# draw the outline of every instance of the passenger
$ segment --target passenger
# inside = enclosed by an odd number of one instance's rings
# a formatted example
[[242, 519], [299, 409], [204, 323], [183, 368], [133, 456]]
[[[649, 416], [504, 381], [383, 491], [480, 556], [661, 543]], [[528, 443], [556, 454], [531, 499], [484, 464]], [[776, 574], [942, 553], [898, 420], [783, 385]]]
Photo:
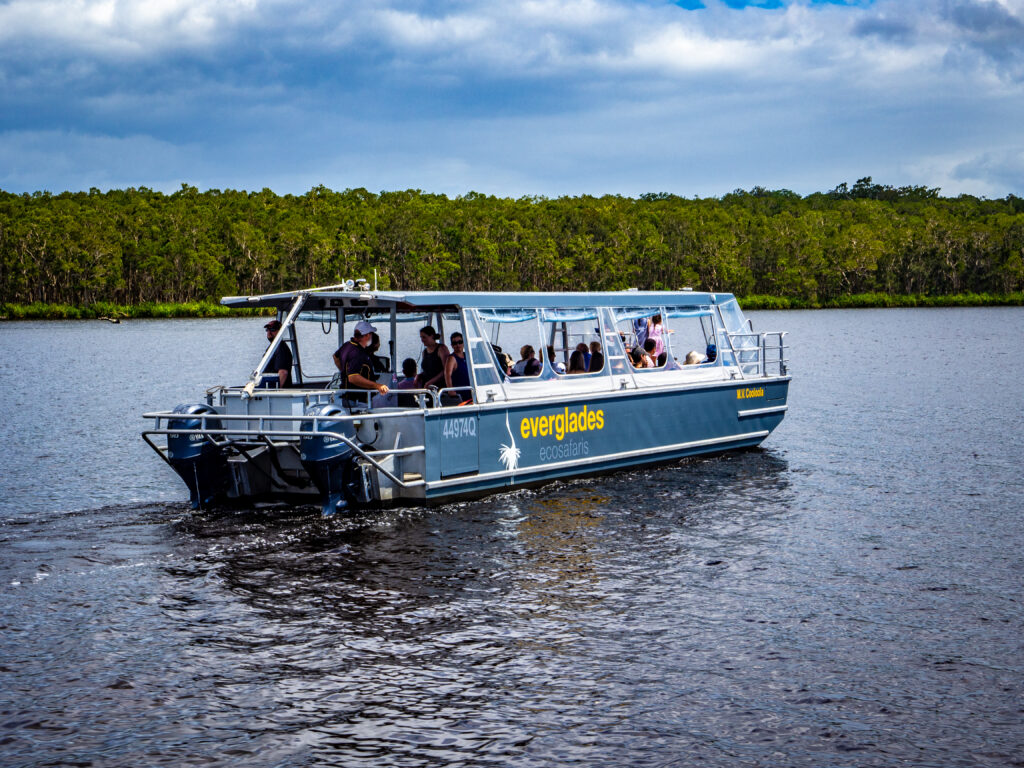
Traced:
[[472, 392], [470, 388], [470, 380], [468, 364], [465, 353], [465, 347], [463, 334], [459, 332], [453, 332], [450, 337], [452, 352], [446, 360], [444, 374], [446, 388], [456, 388], [452, 394], [458, 397], [460, 402], [472, 402]]
[[633, 330], [636, 340], [636, 346], [642, 348], [642, 346], [647, 337], [648, 331], [648, 318], [638, 318], [633, 321]]
[[516, 377], [531, 376], [539, 376], [542, 370], [542, 364], [536, 359], [534, 348], [530, 345], [525, 345], [520, 349], [521, 359], [513, 367], [510, 375]]
[[661, 313], [658, 313], [648, 320], [647, 329], [647, 339], [653, 339], [655, 342], [655, 349], [652, 355], [656, 360], [665, 350], [663, 337], [664, 329]]
[[389, 370], [389, 363], [388, 359], [377, 354], [381, 345], [381, 341], [378, 334], [375, 332], [371, 334], [372, 341], [368, 349], [370, 353], [373, 366], [373, 379], [378, 382], [381, 376]]
[[705, 357], [695, 350], [691, 350], [685, 357], [684, 365], [689, 365], [700, 364], [703, 360]]
[[662, 352], [657, 358], [656, 362], [656, 366], [660, 368], [665, 366], [667, 362], [668, 356], [668, 352]]
[[587, 371], [593, 373], [600, 372], [604, 366], [604, 358], [601, 349], [601, 345], [599, 341], [592, 341], [590, 344], [590, 349], [591, 355]]
[[[374, 390], [383, 395], [388, 393], [388, 387], [374, 380], [372, 355], [369, 350], [376, 328], [367, 321], [359, 321], [355, 326], [352, 338], [336, 350], [332, 358], [340, 373], [340, 390]], [[352, 398], [357, 402], [363, 401]]]
[[706, 363], [712, 363], [716, 362], [717, 358], [717, 348], [715, 344], [712, 343], [707, 345], [706, 350], [706, 356], [703, 362]]
[[421, 372], [419, 376], [419, 388], [425, 389], [432, 386], [439, 387], [443, 386], [445, 365], [450, 352], [444, 344], [439, 342], [439, 336], [433, 327], [428, 325], [422, 328], [420, 332], [420, 337], [424, 347], [421, 359]]
[[417, 362], [412, 358], [406, 358], [402, 363], [402, 369], [403, 377], [396, 385], [395, 389], [417, 389], [416, 384]]
[[[292, 353], [286, 341], [282, 340], [263, 370], [264, 377], [260, 387], [268, 387], [267, 375], [277, 374], [277, 388], [289, 387], [292, 383], [291, 372], [293, 361]], [[274, 319], [264, 325], [269, 344], [273, 342], [282, 327], [280, 321]]]
[[566, 367], [564, 363], [556, 360], [555, 350], [553, 345], [547, 345], [547, 350], [548, 358], [551, 368], [560, 374], [566, 374]]
[[643, 348], [647, 363], [644, 367], [651, 368], [661, 367], [657, 362], [655, 352], [657, 345], [655, 338], [648, 337], [644, 343]]
[[583, 356], [584, 360], [585, 371], [590, 369], [589, 368], [591, 358], [591, 354], [588, 347], [586, 343], [581, 342], [577, 345], [576, 350], [580, 352]]
[[634, 347], [629, 352], [630, 361], [634, 368], [640, 369], [644, 367], [645, 357], [642, 349], [638, 347]]
[[584, 374], [588, 372], [586, 367], [585, 360], [582, 352], [577, 349], [570, 356], [568, 372], [569, 375]]
[[[406, 358], [402, 363], [402, 368], [403, 378], [396, 383], [395, 390], [406, 390], [417, 389], [417, 363], [415, 359], [411, 358]], [[417, 404], [415, 395], [407, 394], [399, 394], [396, 399], [395, 405], [407, 408], [416, 407]]]

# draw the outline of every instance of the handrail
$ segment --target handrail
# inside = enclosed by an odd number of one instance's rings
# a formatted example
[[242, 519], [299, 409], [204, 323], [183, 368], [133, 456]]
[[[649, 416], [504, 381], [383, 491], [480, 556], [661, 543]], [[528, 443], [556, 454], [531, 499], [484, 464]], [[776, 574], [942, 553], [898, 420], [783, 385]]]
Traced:
[[[786, 375], [786, 364], [789, 360], [785, 356], [786, 349], [785, 338], [788, 332], [769, 331], [765, 332], [734, 333], [725, 332], [731, 350], [735, 356], [736, 362], [742, 375], [744, 366], [756, 365], [758, 373], [762, 376], [766, 377], [770, 375], [767, 369], [769, 364], [779, 366], [779, 375]], [[733, 339], [742, 339], [749, 338], [756, 340], [756, 347], [742, 347], [737, 348], [732, 344]], [[755, 361], [745, 361], [739, 358], [743, 352], [754, 352], [758, 355]], [[768, 352], [778, 352], [777, 359], [768, 360]], [[769, 344], [769, 337], [775, 337], [778, 342], [774, 344]]]
[[[300, 394], [306, 397], [317, 394], [333, 399], [346, 397], [353, 400], [365, 400], [369, 409], [373, 398], [379, 394], [376, 390], [362, 389], [314, 389], [310, 388], [256, 389], [249, 395], [245, 387], [222, 387], [214, 394], [219, 394], [222, 399], [228, 397], [236, 397], [242, 400], [247, 400], [255, 397], [284, 398], [294, 399]], [[430, 407], [439, 407], [438, 390], [428, 389], [406, 389], [400, 390], [389, 388], [389, 392], [412, 395], [422, 398], [429, 395], [434, 402]], [[421, 404], [420, 410], [429, 407]]]
[[[425, 452], [425, 446], [410, 446], [406, 448], [368, 452], [362, 449], [348, 437], [340, 433], [327, 430], [302, 431], [296, 430], [282, 430], [274, 433], [279, 436], [308, 437], [312, 434], [329, 437], [344, 443], [375, 467], [390, 480], [400, 487], [407, 488], [425, 485], [425, 481], [421, 480], [407, 483], [396, 476], [376, 460], [375, 456], [406, 455], [410, 453]], [[220, 445], [212, 436], [222, 435], [226, 437], [241, 436], [261, 437], [266, 434], [260, 430], [243, 430], [209, 429], [200, 427], [188, 429], [173, 429], [169, 428], [146, 430], [141, 434], [153, 448], [163, 455], [148, 438], [151, 435], [177, 435], [181, 433], [201, 434], [216, 445]], [[204, 414], [212, 418], [216, 418], [216, 414]]]
[[[316, 414], [291, 415], [287, 414], [237, 414], [199, 413], [191, 414], [169, 411], [157, 411], [142, 414], [143, 418], [162, 420], [199, 420], [204, 423], [207, 419], [217, 421], [312, 421], [316, 424], [321, 421], [332, 422], [347, 420], [359, 420], [367, 418], [365, 413], [324, 415]], [[379, 419], [397, 418], [409, 415], [410, 409], [400, 412], [378, 412], [373, 414], [374, 418]], [[183, 428], [176, 431], [185, 432], [196, 431], [187, 428]]]

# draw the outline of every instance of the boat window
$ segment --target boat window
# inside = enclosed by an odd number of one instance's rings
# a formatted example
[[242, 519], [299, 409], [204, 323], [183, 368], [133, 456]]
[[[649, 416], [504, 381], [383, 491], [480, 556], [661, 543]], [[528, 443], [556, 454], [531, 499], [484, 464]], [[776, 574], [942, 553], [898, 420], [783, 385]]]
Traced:
[[465, 314], [466, 325], [465, 332], [466, 350], [471, 362], [471, 370], [477, 387], [485, 387], [499, 384], [505, 376], [499, 370], [496, 354], [477, 314], [472, 310], [467, 310]]
[[744, 373], [757, 374], [759, 370], [760, 350], [759, 337], [751, 331], [751, 327], [735, 299], [731, 299], [718, 305], [726, 333], [720, 330], [718, 347], [722, 351], [723, 364], [735, 364], [738, 355], [738, 362], [742, 365]]
[[708, 355], [708, 345], [715, 342], [715, 331], [710, 306], [701, 307], [666, 307], [666, 316], [667, 336], [670, 355], [679, 366], [703, 364]]
[[545, 343], [544, 362], [551, 376], [571, 376], [601, 373], [607, 368], [597, 309], [546, 309], [541, 312], [541, 325]]
[[726, 329], [731, 333], [744, 333], [749, 330], [748, 325], [743, 313], [735, 299], [730, 299], [718, 305], [721, 312], [722, 319]]
[[669, 330], [666, 321], [666, 311], [661, 307], [636, 307], [615, 310], [615, 327], [627, 350], [627, 357], [634, 370], [662, 370], [672, 366], [668, 341]]
[[339, 331], [337, 321], [337, 311], [329, 310], [301, 311], [293, 325], [296, 343], [292, 350], [295, 363], [301, 368], [301, 381], [305, 387], [319, 383], [326, 384], [332, 377], [336, 369], [331, 357], [339, 345]]
[[545, 349], [538, 322], [538, 313], [534, 310], [477, 310], [477, 318], [480, 323], [482, 335], [492, 347], [492, 352], [504, 374], [511, 380], [540, 377], [546, 368], [542, 362], [545, 356]]

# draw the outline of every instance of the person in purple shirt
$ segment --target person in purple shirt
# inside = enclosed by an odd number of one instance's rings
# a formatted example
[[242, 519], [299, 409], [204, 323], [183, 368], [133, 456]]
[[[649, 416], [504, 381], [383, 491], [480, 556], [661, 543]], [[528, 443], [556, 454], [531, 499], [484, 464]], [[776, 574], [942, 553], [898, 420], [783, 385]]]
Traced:
[[374, 390], [383, 395], [389, 391], [386, 385], [375, 381], [372, 356], [369, 350], [376, 328], [368, 322], [360, 321], [356, 325], [351, 339], [336, 350], [332, 358], [341, 375], [341, 389], [359, 389]]

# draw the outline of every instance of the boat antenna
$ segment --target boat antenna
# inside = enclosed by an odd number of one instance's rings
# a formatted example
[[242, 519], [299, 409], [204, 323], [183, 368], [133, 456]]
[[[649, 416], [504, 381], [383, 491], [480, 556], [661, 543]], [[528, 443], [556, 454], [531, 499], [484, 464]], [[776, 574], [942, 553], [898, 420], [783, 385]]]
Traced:
[[377, 291], [377, 272], [378, 272], [377, 268], [374, 268], [374, 289], [373, 289], [376, 294]]

